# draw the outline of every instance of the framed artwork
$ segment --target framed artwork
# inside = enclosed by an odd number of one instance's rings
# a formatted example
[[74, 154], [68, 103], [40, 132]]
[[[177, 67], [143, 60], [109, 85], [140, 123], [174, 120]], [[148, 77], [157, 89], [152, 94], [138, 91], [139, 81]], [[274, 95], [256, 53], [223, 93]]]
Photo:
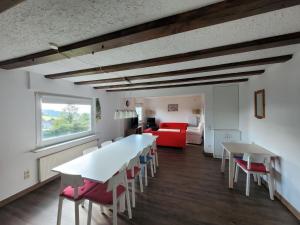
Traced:
[[254, 96], [254, 102], [255, 116], [256, 118], [261, 119], [265, 118], [265, 90], [263, 89], [261, 90], [255, 91]]
[[178, 104], [168, 104], [168, 112], [173, 112], [178, 111]]

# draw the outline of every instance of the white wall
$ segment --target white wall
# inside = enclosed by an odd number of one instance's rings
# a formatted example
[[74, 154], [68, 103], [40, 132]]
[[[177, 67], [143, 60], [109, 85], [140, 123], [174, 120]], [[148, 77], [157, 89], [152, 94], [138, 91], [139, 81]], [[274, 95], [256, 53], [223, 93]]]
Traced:
[[[300, 54], [296, 54], [293, 59], [286, 63], [272, 66], [263, 76], [253, 78], [246, 84], [240, 85], [240, 119], [240, 128], [245, 135], [244, 140], [252, 141], [266, 148], [280, 156], [280, 160], [276, 162], [277, 177], [276, 178], [276, 190], [295, 207], [300, 212], [300, 77], [299, 73], [300, 69]], [[254, 91], [265, 88], [266, 100], [266, 119], [256, 119], [254, 116]]]
[[[192, 114], [192, 110], [195, 109], [202, 109], [203, 107], [203, 100], [201, 96], [180, 96], [174, 97], [164, 97], [146, 98], [144, 102], [144, 106], [145, 110], [149, 109], [154, 111], [155, 113], [155, 117], [158, 123], [161, 122], [184, 122], [188, 123], [190, 118], [195, 118], [195, 115]], [[168, 104], [178, 104], [178, 111], [172, 112], [168, 112]]]
[[220, 129], [224, 130], [229, 129], [235, 129], [235, 130], [239, 129], [239, 85], [233, 85], [231, 86], [215, 86], [214, 89], [214, 129]]
[[204, 105], [204, 110], [205, 124], [204, 133], [205, 137], [204, 142], [204, 151], [209, 153], [213, 153], [214, 140], [213, 121], [213, 86], [190, 86], [192, 87], [169, 88], [165, 89], [149, 90], [138, 91], [134, 91], [122, 92], [122, 96], [126, 98], [131, 98], [136, 97], [134, 98], [154, 97], [169, 96], [200, 95], [203, 97]]
[[[122, 124], [121, 121], [113, 120], [114, 110], [119, 107], [120, 101], [120, 94], [107, 94], [104, 92], [97, 92], [91, 88], [74, 86], [72, 83], [60, 80], [47, 80], [36, 74], [29, 74], [19, 71], [10, 71], [0, 70], [0, 140], [0, 201], [37, 183], [38, 182], [37, 161], [37, 155], [30, 151], [36, 148], [35, 113], [35, 91], [76, 96], [93, 97], [99, 97], [101, 103], [103, 119], [96, 124], [96, 132], [100, 140], [112, 139], [123, 134]], [[31, 177], [24, 181], [23, 174], [26, 169], [30, 169]]]
[[253, 111], [252, 115], [250, 111], [250, 102], [248, 101], [251, 101], [249, 93], [249, 84], [250, 82], [242, 84], [239, 85], [239, 128], [242, 132], [241, 137], [241, 141], [245, 142], [249, 142], [249, 135], [250, 113], [251, 115], [251, 116], [255, 114], [254, 113]]

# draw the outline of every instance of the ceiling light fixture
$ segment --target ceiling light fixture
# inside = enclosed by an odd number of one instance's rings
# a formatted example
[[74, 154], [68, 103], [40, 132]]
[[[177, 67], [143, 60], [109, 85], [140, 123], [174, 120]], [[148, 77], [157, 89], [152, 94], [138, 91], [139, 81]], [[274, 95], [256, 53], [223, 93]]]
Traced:
[[58, 51], [59, 48], [57, 44], [50, 42], [49, 45], [51, 49]]
[[50, 48], [56, 51], [57, 51], [58, 54], [62, 55], [66, 58], [70, 59], [71, 57], [65, 53], [64, 52], [60, 52], [59, 50], [59, 46], [57, 44], [50, 42], [49, 44]]
[[138, 116], [136, 110], [130, 109], [118, 109], [115, 111], [114, 118], [115, 120], [120, 119], [134, 118]]

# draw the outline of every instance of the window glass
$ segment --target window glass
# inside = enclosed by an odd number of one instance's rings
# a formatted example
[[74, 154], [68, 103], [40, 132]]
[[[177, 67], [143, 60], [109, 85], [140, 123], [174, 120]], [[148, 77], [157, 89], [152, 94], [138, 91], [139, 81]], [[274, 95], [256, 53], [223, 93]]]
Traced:
[[142, 107], [138, 106], [140, 107], [135, 107], [135, 109], [137, 113], [139, 122], [142, 122], [143, 115], [142, 114], [143, 112]]
[[50, 144], [57, 143], [85, 136], [93, 132], [93, 108], [92, 99], [80, 99], [56, 96], [46, 95], [39, 95], [38, 98], [38, 121], [38, 145], [45, 145]]
[[69, 104], [42, 103], [42, 138], [43, 140], [51, 138], [59, 137], [82, 132], [91, 131], [91, 105]]

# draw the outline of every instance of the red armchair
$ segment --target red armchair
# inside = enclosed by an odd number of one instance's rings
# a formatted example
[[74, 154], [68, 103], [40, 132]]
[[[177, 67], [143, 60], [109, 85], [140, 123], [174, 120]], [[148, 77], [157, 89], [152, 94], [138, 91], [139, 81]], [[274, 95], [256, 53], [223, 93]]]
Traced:
[[179, 129], [180, 131], [181, 132], [165, 131], [167, 130], [161, 131], [152, 131], [152, 129], [151, 128], [144, 130], [144, 133], [151, 133], [154, 135], [158, 136], [157, 140], [156, 141], [158, 146], [165, 146], [172, 147], [185, 148], [186, 144], [186, 131], [188, 124], [186, 123], [160, 123], [160, 129]]

